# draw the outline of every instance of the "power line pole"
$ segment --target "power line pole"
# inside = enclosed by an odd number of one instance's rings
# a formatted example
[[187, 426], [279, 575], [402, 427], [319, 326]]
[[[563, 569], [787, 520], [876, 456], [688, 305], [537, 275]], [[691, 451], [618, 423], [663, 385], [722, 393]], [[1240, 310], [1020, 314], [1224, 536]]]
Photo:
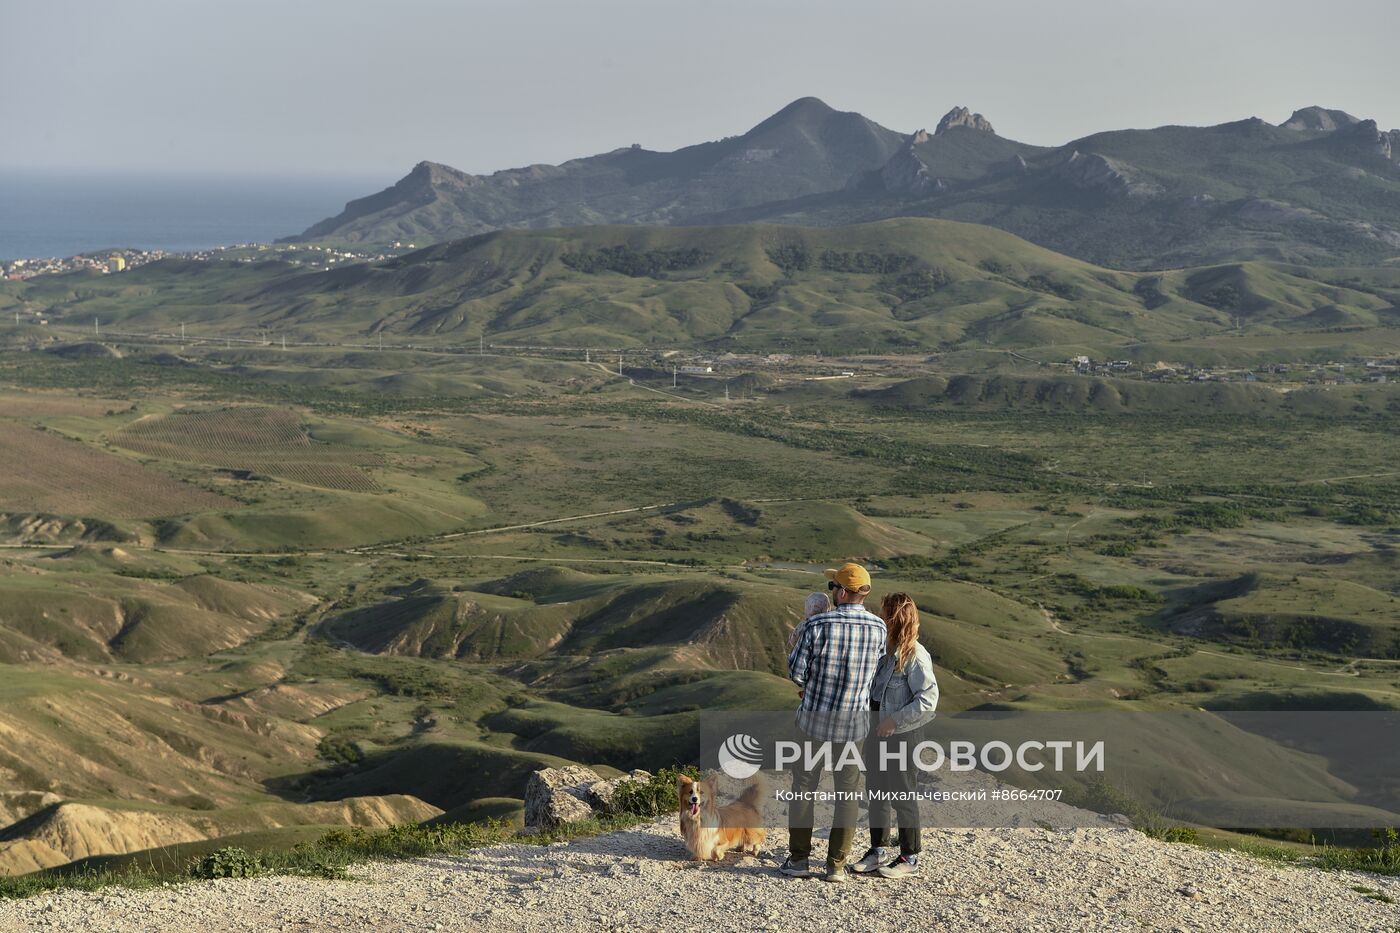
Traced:
[[281, 348], [285, 351], [287, 347], [285, 333], [281, 338]]
[[94, 316], [94, 335], [100, 335], [99, 328], [99, 324], [98, 319]]
[[726, 402], [730, 401], [730, 395], [729, 386], [727, 382], [725, 385], [725, 398]]
[[621, 376], [623, 375], [623, 357], [619, 354], [618, 363], [618, 375]]
[[184, 344], [186, 337], [186, 326], [184, 322], [181, 322], [181, 340]]
[[591, 363], [590, 350], [586, 348], [585, 351], [585, 363]]
[[484, 335], [479, 335], [479, 349], [478, 351], [479, 355], [484, 355]]
[[678, 368], [673, 364], [673, 388], [676, 388], [678, 384], [677, 382], [678, 376]]

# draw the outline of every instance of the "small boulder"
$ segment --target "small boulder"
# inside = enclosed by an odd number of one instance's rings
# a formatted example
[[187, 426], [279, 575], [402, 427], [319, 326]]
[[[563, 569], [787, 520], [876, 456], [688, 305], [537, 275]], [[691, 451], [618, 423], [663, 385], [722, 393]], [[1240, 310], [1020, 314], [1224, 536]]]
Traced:
[[547, 829], [588, 819], [595, 815], [589, 800], [589, 787], [601, 781], [600, 775], [588, 768], [576, 765], [563, 768], [545, 768], [532, 773], [527, 782], [524, 799], [524, 822], [527, 828]]

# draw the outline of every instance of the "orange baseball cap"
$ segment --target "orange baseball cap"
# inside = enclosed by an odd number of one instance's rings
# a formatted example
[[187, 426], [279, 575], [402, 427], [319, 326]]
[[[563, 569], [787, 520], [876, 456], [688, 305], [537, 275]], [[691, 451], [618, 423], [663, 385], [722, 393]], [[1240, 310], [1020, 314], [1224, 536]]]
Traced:
[[828, 569], [824, 571], [826, 577], [848, 591], [855, 593], [868, 592], [871, 587], [871, 577], [865, 568], [858, 564], [850, 562], [837, 569]]

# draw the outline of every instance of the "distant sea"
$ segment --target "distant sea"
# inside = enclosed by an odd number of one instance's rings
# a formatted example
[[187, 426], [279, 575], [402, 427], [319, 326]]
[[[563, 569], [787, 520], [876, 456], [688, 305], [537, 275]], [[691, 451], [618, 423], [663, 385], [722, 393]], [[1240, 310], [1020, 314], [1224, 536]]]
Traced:
[[247, 242], [264, 242], [299, 233], [316, 222], [340, 212], [347, 201], [376, 192], [393, 183], [394, 178], [353, 176], [113, 175], [0, 171], [0, 259], [62, 257], [109, 248], [187, 250]]

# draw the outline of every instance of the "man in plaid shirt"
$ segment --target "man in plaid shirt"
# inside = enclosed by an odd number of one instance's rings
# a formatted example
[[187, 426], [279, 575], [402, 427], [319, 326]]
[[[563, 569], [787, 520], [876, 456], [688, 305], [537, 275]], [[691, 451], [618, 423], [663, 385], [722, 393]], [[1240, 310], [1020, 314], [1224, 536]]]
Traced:
[[[871, 591], [869, 572], [857, 564], [849, 563], [836, 570], [826, 571], [836, 608], [808, 619], [788, 660], [791, 680], [803, 691], [796, 723], [813, 740], [832, 743], [832, 764], [840, 759], [843, 744], [864, 739], [870, 722], [870, 686], [881, 659], [886, 652], [887, 631], [883, 620], [865, 609], [862, 603]], [[860, 770], [853, 764], [831, 769], [838, 797], [828, 847], [825, 880], [846, 881], [845, 867], [857, 819]], [[780, 871], [793, 876], [808, 876], [814, 806], [808, 795], [817, 789], [823, 769], [806, 770], [800, 761], [793, 771], [794, 799], [789, 806], [789, 856]]]

